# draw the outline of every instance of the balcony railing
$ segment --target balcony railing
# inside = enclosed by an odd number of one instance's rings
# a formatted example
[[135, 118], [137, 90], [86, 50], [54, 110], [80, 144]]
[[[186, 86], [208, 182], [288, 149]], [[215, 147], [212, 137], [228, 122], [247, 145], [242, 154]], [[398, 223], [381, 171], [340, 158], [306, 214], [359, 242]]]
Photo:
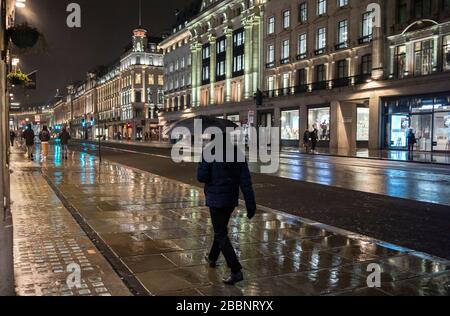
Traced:
[[280, 60], [280, 64], [282, 65], [290, 63], [289, 62], [289, 58], [284, 58]]
[[266, 68], [274, 68], [275, 66], [275, 62], [270, 62], [266, 63]]
[[347, 77], [342, 77], [344, 78], [338, 78], [333, 80], [332, 83], [333, 88], [336, 87], [342, 87], [349, 86], [351, 82], [351, 78]]
[[327, 80], [323, 81], [319, 81], [308, 84], [303, 84], [296, 86], [274, 90], [269, 90], [264, 92], [264, 97], [269, 98], [279, 97], [291, 95], [294, 95], [316, 91], [339, 88], [342, 87], [349, 87], [353, 85], [358, 85], [370, 82], [371, 78], [371, 74], [361, 74], [351, 77], [337, 78], [330, 81]]
[[357, 84], [362, 84], [366, 83], [371, 80], [371, 74], [359, 74], [354, 77], [354, 83]]
[[346, 42], [341, 42], [343, 43], [339, 43], [335, 45], [335, 50], [340, 50], [346, 48], [348, 48], [348, 43]]
[[303, 60], [307, 58], [307, 53], [301, 53], [300, 55], [299, 53], [296, 57], [297, 60]]
[[294, 93], [296, 94], [305, 93], [309, 91], [309, 85], [307, 84], [303, 84], [299, 85], [295, 87], [294, 88]]
[[317, 57], [317, 55], [321, 55], [325, 53], [325, 48], [320, 48], [322, 49], [318, 49], [314, 51], [314, 53]]
[[277, 90], [267, 90], [269, 91], [265, 91], [264, 94], [265, 97], [272, 98], [277, 96], [276, 91]]
[[312, 90], [324, 90], [328, 88], [329, 86], [329, 81], [320, 81], [312, 83]]
[[358, 40], [359, 44], [371, 43], [370, 42], [372, 41], [373, 37], [372, 35], [367, 35], [365, 36], [364, 36], [358, 39], [360, 40]]
[[285, 87], [287, 88], [282, 88], [278, 90], [278, 96], [286, 96], [291, 94], [290, 91], [291, 93], [291, 88], [289, 87]]

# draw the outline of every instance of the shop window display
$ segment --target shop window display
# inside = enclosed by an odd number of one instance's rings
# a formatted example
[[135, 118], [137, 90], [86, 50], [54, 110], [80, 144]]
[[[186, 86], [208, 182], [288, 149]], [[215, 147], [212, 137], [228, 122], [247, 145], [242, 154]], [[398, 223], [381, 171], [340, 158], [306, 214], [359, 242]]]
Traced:
[[317, 128], [318, 132], [318, 136], [320, 141], [330, 141], [330, 107], [325, 107], [323, 108], [313, 108], [308, 110], [308, 121], [310, 129]]
[[434, 116], [434, 127], [435, 131], [434, 140], [436, 145], [433, 150], [442, 151], [450, 151], [450, 112], [437, 112]]
[[396, 148], [405, 148], [407, 144], [406, 143], [406, 137], [409, 126], [409, 117], [408, 115], [400, 114], [394, 114], [396, 115], [392, 115], [391, 122], [391, 128], [390, 135], [391, 143], [391, 147]]
[[369, 141], [369, 108], [365, 108], [359, 107], [357, 109], [357, 141]]
[[393, 98], [385, 102], [385, 118], [386, 134], [388, 142], [388, 148], [397, 149], [407, 149], [406, 136], [411, 128], [415, 134], [417, 141], [414, 150], [426, 152], [450, 152], [450, 94], [446, 94], [403, 97], [399, 98]]
[[299, 110], [292, 110], [290, 111], [282, 111], [281, 114], [281, 139], [284, 140], [299, 140]]

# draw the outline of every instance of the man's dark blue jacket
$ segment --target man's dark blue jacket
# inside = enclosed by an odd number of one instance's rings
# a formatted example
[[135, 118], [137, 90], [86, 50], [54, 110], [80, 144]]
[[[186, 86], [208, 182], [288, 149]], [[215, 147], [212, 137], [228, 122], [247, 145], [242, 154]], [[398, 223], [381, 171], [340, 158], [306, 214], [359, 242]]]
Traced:
[[239, 187], [242, 190], [248, 212], [254, 212], [256, 208], [255, 196], [253, 191], [251, 177], [247, 162], [216, 162], [208, 163], [203, 161], [198, 165], [197, 176], [198, 181], [205, 184], [206, 205], [213, 208], [219, 208], [236, 207], [239, 203]]

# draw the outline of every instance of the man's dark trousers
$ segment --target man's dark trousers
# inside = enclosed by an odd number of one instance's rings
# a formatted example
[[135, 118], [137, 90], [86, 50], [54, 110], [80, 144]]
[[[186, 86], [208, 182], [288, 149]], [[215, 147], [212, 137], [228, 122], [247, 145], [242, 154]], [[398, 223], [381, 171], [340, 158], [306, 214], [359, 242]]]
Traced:
[[221, 251], [224, 256], [228, 266], [234, 274], [241, 271], [242, 267], [239, 262], [238, 258], [228, 236], [228, 224], [231, 216], [234, 210], [234, 207], [229, 207], [227, 208], [210, 208], [211, 218], [214, 230], [214, 241], [209, 255], [209, 259], [215, 263], [218, 259]]

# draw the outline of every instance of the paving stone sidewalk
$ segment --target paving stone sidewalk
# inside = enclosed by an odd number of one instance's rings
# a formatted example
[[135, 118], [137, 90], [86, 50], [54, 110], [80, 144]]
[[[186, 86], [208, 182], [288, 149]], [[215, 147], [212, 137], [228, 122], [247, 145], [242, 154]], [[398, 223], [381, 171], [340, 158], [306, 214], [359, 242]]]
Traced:
[[[68, 160], [61, 160], [58, 146], [41, 166], [43, 171], [57, 191], [82, 217], [148, 292], [153, 295], [224, 295], [228, 296], [253, 295], [275, 296], [280, 295], [450, 295], [450, 262], [355, 234], [341, 234], [332, 229], [282, 213], [260, 208], [256, 217], [251, 222], [246, 218], [244, 208], [238, 208], [230, 224], [230, 234], [243, 266], [246, 280], [235, 287], [223, 285], [220, 279], [228, 272], [222, 259], [217, 269], [209, 269], [203, 259], [212, 241], [213, 235], [208, 209], [204, 205], [204, 197], [201, 188], [184, 184], [153, 174], [147, 173], [105, 161], [100, 165], [95, 157], [84, 153], [72, 152]], [[38, 205], [50, 196], [43, 180], [38, 177], [34, 186], [16, 189], [29, 192], [23, 206]], [[20, 222], [20, 212], [16, 212], [19, 239], [21, 233], [30, 237], [38, 227], [45, 227], [51, 223], [53, 229], [58, 227], [57, 217], [49, 216], [41, 219], [33, 225]], [[367, 288], [367, 268], [370, 263], [377, 263], [381, 269], [381, 288]], [[70, 215], [65, 211], [60, 221], [69, 220]], [[21, 257], [17, 262], [25, 264], [30, 260]], [[82, 235], [78, 226], [74, 230]], [[54, 196], [56, 205], [61, 206]]]
[[[23, 153], [16, 151], [11, 156], [13, 173], [11, 179], [11, 188], [13, 204], [12, 211], [14, 230], [14, 262], [16, 294], [20, 296], [76, 296], [80, 295], [97, 296], [130, 295], [129, 291], [109, 264], [99, 252], [55, 194], [42, 176], [39, 164], [30, 162], [25, 159]], [[76, 264], [75, 270], [80, 269], [80, 284], [71, 286], [66, 281], [73, 271], [71, 264]], [[73, 282], [76, 278], [69, 278]]]

